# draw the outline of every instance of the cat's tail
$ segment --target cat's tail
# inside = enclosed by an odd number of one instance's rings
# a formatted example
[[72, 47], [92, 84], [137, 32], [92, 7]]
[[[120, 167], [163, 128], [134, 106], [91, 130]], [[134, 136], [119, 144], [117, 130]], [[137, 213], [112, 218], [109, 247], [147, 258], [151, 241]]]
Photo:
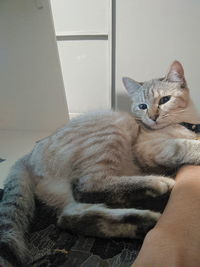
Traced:
[[35, 207], [34, 194], [34, 186], [31, 180], [31, 178], [26, 166], [25, 167], [26, 156], [16, 162], [11, 169], [9, 174], [5, 182], [3, 197], [0, 203], [0, 257], [4, 258], [9, 261], [12, 259], [13, 266], [26, 266], [29, 256], [27, 248], [26, 249], [25, 234], [29, 225], [29, 223], [33, 216]]

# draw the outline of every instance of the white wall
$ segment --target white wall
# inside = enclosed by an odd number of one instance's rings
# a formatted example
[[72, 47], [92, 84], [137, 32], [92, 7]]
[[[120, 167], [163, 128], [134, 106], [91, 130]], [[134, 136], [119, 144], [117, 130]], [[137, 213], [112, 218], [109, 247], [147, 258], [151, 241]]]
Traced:
[[153, 0], [149, 1], [145, 0], [116, 0], [116, 27], [117, 31], [116, 48], [117, 63], [116, 68], [116, 83], [117, 107], [124, 110], [129, 110], [129, 103], [121, 81], [122, 76], [129, 76], [138, 81], [144, 81], [152, 78], [161, 77], [165, 74], [169, 66], [174, 59], [180, 60], [183, 64], [185, 68], [186, 77], [195, 103], [200, 111], [200, 90], [199, 86], [200, 66], [200, 1], [196, 0]]
[[[59, 60], [51, 14], [48, 1], [24, 0], [2, 0], [0, 3], [0, 129], [15, 130], [29, 130], [52, 131], [66, 122], [68, 115], [66, 99]], [[36, 3], [43, 2], [43, 8], [38, 9]]]
[[108, 32], [109, 26], [109, 18], [108, 14], [109, 0], [55, 0], [51, 0], [52, 9], [55, 22], [56, 31], [57, 33], [64, 32], [86, 32], [84, 31], [93, 32], [104, 32], [104, 33]]
[[111, 107], [111, 21], [111, 0], [51, 0], [51, 2], [59, 50], [66, 93], [68, 101], [69, 113], [81, 113], [92, 110]]
[[108, 53], [108, 45], [106, 41], [87, 40], [83, 41], [71, 41], [69, 40], [66, 42], [59, 41], [58, 43], [60, 58], [62, 66], [63, 74], [68, 102], [69, 110], [70, 113], [81, 113], [97, 109], [106, 108], [110, 107], [110, 99], [109, 76]]

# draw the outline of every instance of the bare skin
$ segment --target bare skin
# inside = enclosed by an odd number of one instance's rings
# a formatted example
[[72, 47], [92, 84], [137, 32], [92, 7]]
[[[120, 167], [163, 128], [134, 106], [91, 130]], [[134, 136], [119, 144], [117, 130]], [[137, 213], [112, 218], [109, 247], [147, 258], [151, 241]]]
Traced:
[[135, 262], [131, 267], [200, 267], [200, 166], [183, 166], [178, 173], [176, 179], [176, 183], [173, 189], [168, 203], [163, 214], [154, 228], [147, 234], [140, 252]]

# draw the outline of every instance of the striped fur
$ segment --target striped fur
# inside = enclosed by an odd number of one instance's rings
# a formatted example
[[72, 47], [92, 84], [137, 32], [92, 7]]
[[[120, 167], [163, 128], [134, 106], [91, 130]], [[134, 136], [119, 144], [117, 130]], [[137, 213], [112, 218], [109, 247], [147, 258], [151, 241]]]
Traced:
[[[141, 85], [128, 78], [123, 80], [133, 102], [132, 109], [132, 114], [110, 111], [93, 112], [72, 120], [49, 137], [38, 142], [32, 152], [14, 165], [5, 183], [5, 191], [3, 200], [0, 204], [0, 245], [7, 244], [24, 265], [27, 260], [27, 253], [24, 236], [34, 212], [34, 195], [50, 206], [57, 208], [58, 218], [58, 225], [63, 228], [83, 234], [105, 237], [119, 237], [140, 238], [154, 225], [160, 216], [159, 212], [137, 209], [137, 206], [142, 206], [143, 201], [149, 197], [153, 198], [169, 194], [174, 184], [174, 180], [169, 177], [165, 177], [166, 168], [172, 170], [183, 164], [200, 164], [200, 142], [195, 140], [195, 133], [191, 132], [178, 123], [184, 121], [196, 123], [199, 118], [193, 107], [185, 81], [180, 63], [175, 62], [171, 67], [170, 71], [165, 79], [152, 80]], [[170, 102], [159, 106], [160, 98], [171, 95]], [[138, 109], [138, 104], [147, 103], [148, 107], [146, 111]], [[157, 121], [153, 120], [157, 115]], [[181, 80], [172, 81], [176, 78]]]
[[15, 265], [20, 265], [21, 260], [22, 258], [24, 262], [28, 261], [28, 253], [24, 239], [24, 235], [27, 230], [29, 222], [32, 219], [35, 205], [34, 200], [34, 193], [33, 184], [26, 166], [26, 156], [16, 163], [11, 169], [8, 177], [6, 181], [5, 186], [3, 197], [0, 203], [0, 248], [9, 250], [10, 253], [14, 252], [15, 261]]

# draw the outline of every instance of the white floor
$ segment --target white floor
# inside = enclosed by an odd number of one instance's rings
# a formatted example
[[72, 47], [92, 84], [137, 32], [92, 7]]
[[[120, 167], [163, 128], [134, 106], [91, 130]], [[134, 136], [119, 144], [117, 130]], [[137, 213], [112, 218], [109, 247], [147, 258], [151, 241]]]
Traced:
[[4, 179], [5, 179], [11, 166], [16, 160], [30, 151], [33, 147], [36, 141], [41, 139], [51, 134], [47, 132], [21, 131], [16, 131], [0, 130], [0, 158], [6, 159], [7, 160], [1, 163], [0, 164], [0, 188], [2, 188]]

